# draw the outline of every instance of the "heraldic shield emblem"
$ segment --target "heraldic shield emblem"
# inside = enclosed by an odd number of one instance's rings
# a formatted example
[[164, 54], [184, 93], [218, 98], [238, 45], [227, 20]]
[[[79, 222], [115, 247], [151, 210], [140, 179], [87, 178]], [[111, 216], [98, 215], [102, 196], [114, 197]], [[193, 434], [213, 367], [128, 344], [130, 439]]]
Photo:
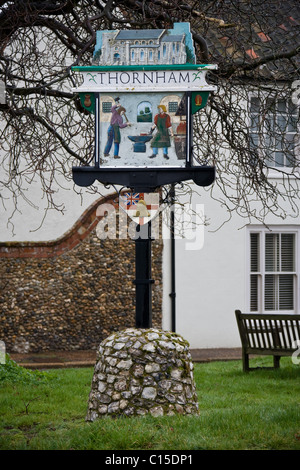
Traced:
[[120, 195], [119, 200], [119, 207], [126, 212], [129, 217], [135, 222], [140, 225], [145, 225], [156, 216], [159, 212], [159, 193], [147, 193], [127, 192]]

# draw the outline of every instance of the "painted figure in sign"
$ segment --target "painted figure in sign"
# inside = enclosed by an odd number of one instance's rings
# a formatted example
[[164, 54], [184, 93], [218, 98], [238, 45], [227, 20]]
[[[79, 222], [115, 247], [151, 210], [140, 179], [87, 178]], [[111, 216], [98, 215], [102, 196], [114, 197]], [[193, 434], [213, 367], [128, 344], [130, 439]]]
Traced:
[[154, 158], [157, 156], [159, 147], [163, 149], [163, 155], [165, 159], [169, 159], [168, 153], [168, 149], [171, 145], [170, 136], [173, 137], [172, 126], [170, 116], [166, 112], [166, 105], [159, 105], [158, 108], [159, 112], [154, 118], [154, 124], [152, 127], [150, 132], [152, 133], [155, 128], [157, 128], [157, 132], [154, 137], [151, 143], [152, 151], [153, 149], [153, 154], [148, 158]]
[[[120, 128], [121, 129], [132, 125], [129, 123], [125, 113], [126, 109], [119, 104], [119, 98], [116, 98], [116, 103], [111, 109], [112, 114], [109, 127], [108, 128], [108, 136], [106, 145], [104, 151], [104, 157], [108, 157], [112, 146], [113, 141], [114, 143], [114, 159], [121, 158], [119, 155], [119, 150], [121, 138]], [[127, 122], [123, 122], [123, 117], [124, 116]]]

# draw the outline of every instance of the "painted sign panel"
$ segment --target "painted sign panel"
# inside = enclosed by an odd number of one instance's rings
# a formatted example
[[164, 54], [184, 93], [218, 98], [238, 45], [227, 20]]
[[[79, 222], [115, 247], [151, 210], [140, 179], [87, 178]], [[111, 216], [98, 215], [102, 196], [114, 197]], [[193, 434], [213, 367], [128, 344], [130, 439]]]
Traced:
[[166, 165], [177, 166], [185, 166], [186, 154], [186, 124], [185, 93], [180, 92], [176, 94], [157, 93], [119, 94], [105, 94], [100, 96], [100, 131], [99, 135], [100, 163], [102, 167], [137, 166], [162, 166]]

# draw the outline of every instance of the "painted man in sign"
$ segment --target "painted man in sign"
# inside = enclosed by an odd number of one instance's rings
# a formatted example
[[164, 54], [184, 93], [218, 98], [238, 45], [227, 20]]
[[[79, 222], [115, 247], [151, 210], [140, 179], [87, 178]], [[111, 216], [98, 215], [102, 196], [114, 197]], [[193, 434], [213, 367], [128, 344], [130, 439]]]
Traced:
[[[113, 143], [114, 141], [114, 159], [122, 158], [119, 155], [119, 150], [121, 139], [120, 129], [124, 128], [132, 125], [129, 123], [125, 113], [126, 109], [119, 104], [119, 98], [116, 98], [116, 103], [111, 109], [112, 114], [108, 131], [107, 142], [104, 151], [104, 157], [108, 157]], [[127, 122], [123, 122], [123, 114]]]
[[158, 108], [159, 112], [154, 118], [154, 124], [152, 127], [150, 132], [152, 133], [155, 128], [158, 130], [151, 142], [151, 145], [153, 153], [149, 158], [154, 158], [157, 156], [159, 147], [163, 149], [163, 156], [165, 159], [169, 159], [168, 153], [168, 149], [171, 145], [170, 136], [173, 137], [172, 126], [170, 116], [166, 112], [166, 105], [159, 105]]

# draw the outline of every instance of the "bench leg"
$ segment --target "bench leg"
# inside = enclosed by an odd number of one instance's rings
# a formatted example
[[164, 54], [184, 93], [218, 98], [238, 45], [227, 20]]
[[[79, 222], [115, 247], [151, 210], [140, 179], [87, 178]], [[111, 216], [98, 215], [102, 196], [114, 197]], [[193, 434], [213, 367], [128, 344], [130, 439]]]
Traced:
[[243, 352], [242, 351], [242, 356], [243, 370], [244, 372], [248, 372], [250, 370], [249, 365], [249, 355], [247, 353]]
[[280, 356], [274, 356], [273, 359], [274, 368], [280, 368]]

